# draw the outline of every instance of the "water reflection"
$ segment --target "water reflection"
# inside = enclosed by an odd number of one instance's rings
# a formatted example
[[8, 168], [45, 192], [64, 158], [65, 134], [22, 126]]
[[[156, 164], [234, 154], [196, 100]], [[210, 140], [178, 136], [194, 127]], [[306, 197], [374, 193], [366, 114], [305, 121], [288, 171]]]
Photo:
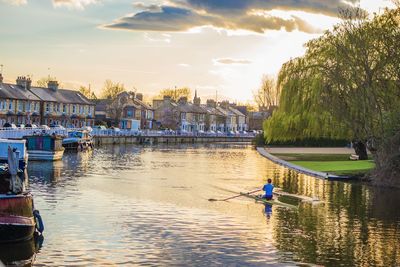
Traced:
[[25, 241], [14, 243], [0, 244], [0, 267], [2, 262], [6, 266], [14, 266], [12, 267], [25, 266], [23, 267], [33, 266], [36, 253], [39, 251], [42, 246], [44, 240], [43, 236], [39, 236], [35, 235], [32, 239]]
[[[92, 152], [66, 154], [61, 163], [29, 163], [30, 187], [35, 196], [35, 202], [46, 224], [46, 244], [36, 258], [39, 265], [62, 265], [150, 264], [159, 265], [216, 265], [263, 266], [267, 263], [286, 266], [299, 263], [318, 264], [329, 266], [373, 265], [392, 266], [400, 261], [400, 211], [397, 204], [400, 200], [400, 190], [375, 188], [355, 183], [329, 182], [293, 172], [269, 162], [250, 147], [239, 145], [164, 145], [152, 147], [132, 146], [112, 146], [97, 148]], [[229, 197], [241, 191], [250, 191], [261, 186], [271, 176], [273, 183], [285, 191], [322, 199], [321, 204], [299, 203], [299, 210], [291, 210], [280, 207], [258, 204], [251, 200], [238, 198], [228, 202], [210, 202], [206, 199]]]

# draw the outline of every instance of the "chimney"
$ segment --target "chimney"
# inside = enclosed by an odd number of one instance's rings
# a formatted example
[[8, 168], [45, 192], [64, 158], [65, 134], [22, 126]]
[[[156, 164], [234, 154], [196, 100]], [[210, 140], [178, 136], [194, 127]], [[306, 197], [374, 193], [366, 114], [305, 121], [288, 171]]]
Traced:
[[143, 101], [143, 94], [141, 93], [137, 93], [136, 96], [137, 99], [141, 101]]
[[26, 81], [26, 89], [29, 90], [31, 89], [31, 86], [32, 80], [28, 77]]
[[0, 75], [0, 83], [3, 83], [3, 77], [1, 72]]
[[18, 76], [16, 80], [16, 85], [21, 87], [26, 88], [27, 84], [27, 80], [25, 76]]
[[183, 105], [187, 104], [187, 97], [180, 97], [178, 101], [179, 104]]
[[208, 99], [207, 102], [206, 101], [208, 107], [211, 107], [216, 108], [217, 104], [216, 104], [215, 100], [211, 99]]
[[57, 81], [48, 81], [48, 88], [54, 90], [52, 91], [57, 91], [59, 85]]

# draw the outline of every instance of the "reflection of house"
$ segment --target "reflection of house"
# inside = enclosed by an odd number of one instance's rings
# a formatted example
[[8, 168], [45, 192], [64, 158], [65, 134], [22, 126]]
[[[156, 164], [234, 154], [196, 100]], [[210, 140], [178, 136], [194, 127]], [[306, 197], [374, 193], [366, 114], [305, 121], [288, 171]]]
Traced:
[[62, 89], [58, 89], [58, 83], [55, 81], [50, 81], [47, 88], [37, 87], [32, 87], [30, 78], [23, 77], [18, 77], [15, 85], [3, 83], [3, 79], [0, 73], [0, 124], [2, 125], [7, 121], [11, 123], [26, 124], [57, 124], [65, 126], [81, 127], [87, 125], [93, 125], [94, 111], [94, 104], [79, 92], [71, 90]]

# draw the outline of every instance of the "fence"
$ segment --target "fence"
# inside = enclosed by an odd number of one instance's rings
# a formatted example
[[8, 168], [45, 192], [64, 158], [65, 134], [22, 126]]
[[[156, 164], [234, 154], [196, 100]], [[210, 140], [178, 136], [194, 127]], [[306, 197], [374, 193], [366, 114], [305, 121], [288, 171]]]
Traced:
[[[252, 133], [233, 133], [211, 132], [178, 132], [174, 131], [136, 130], [137, 131], [117, 129], [119, 130], [111, 129], [91, 129], [91, 136], [101, 136], [105, 137], [122, 136], [130, 137], [137, 136], [146, 136], [150, 137], [163, 136], [182, 136], [205, 137], [241, 137], [254, 138], [256, 134]], [[78, 128], [45, 128], [41, 127], [35, 128], [13, 128], [10, 127], [6, 128], [0, 128], [0, 138], [11, 139], [21, 139], [25, 136], [32, 135], [48, 134], [53, 135], [53, 134], [60, 135], [66, 137], [70, 131], [78, 131], [84, 129]]]

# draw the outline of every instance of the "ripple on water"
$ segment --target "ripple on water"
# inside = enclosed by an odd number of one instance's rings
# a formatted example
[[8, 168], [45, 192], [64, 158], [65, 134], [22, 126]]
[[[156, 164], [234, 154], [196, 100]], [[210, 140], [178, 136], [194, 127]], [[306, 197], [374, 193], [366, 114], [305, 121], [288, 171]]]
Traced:
[[[330, 266], [375, 265], [392, 266], [399, 260], [400, 212], [375, 203], [400, 202], [398, 191], [377, 192], [372, 188], [350, 184], [324, 181], [291, 172], [264, 159], [249, 147], [220, 145], [194, 146], [157, 147], [113, 146], [100, 148], [88, 153], [67, 153], [61, 162], [48, 164], [36, 163], [29, 164], [30, 190], [34, 193], [36, 206], [40, 209], [46, 227], [44, 244], [36, 259], [36, 266], [118, 266], [122, 265], [165, 266], [263, 266], [267, 264], [288, 266], [309, 263]], [[302, 203], [297, 211], [273, 207], [270, 212], [263, 206], [241, 198], [226, 202], [210, 202], [206, 199], [230, 197], [240, 191], [250, 191], [264, 183], [267, 177], [272, 177], [276, 186], [280, 187], [286, 191], [319, 198], [324, 202], [320, 205]]]

